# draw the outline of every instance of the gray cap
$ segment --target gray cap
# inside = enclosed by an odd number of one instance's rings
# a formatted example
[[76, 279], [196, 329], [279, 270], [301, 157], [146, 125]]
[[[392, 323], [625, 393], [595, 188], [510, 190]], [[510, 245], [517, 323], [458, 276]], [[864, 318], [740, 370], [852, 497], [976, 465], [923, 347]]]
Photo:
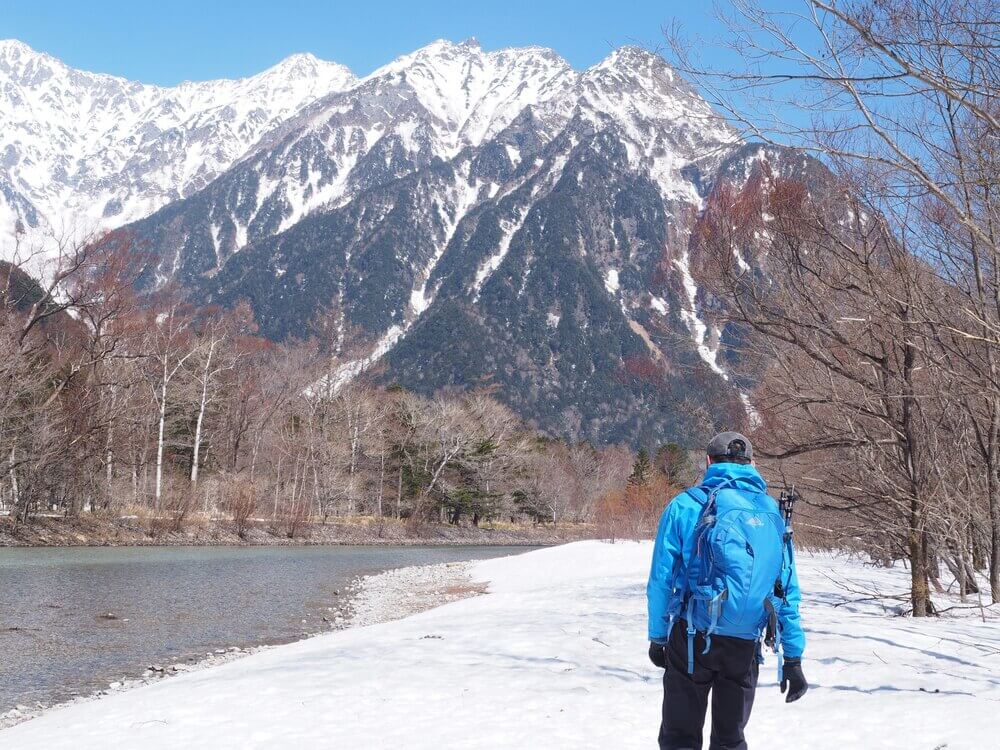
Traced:
[[737, 432], [728, 431], [717, 434], [708, 444], [707, 453], [710, 457], [724, 457], [753, 460], [753, 449], [750, 440], [742, 434]]

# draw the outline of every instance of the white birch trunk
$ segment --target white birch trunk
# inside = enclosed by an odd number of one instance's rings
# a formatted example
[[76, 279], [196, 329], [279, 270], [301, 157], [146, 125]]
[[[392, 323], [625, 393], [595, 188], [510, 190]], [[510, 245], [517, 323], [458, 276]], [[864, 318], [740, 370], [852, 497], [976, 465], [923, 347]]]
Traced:
[[199, 468], [201, 439], [204, 419], [208, 398], [209, 382], [211, 378], [210, 369], [216, 343], [213, 339], [210, 346], [202, 376], [202, 387], [195, 433], [190, 481], [192, 488], [197, 486]]
[[162, 473], [164, 446], [166, 405], [167, 385], [167, 377], [165, 371], [163, 381], [161, 387], [161, 395], [159, 407], [159, 420], [157, 450], [155, 484], [155, 489], [154, 493], [156, 506], [159, 510], [162, 493]]

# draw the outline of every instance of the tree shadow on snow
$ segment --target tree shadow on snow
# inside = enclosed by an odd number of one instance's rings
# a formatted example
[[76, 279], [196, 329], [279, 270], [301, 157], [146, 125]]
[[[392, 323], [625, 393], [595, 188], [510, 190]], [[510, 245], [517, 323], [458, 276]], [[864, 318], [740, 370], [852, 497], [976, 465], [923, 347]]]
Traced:
[[929, 690], [917, 688], [902, 688], [894, 686], [885, 685], [872, 688], [864, 688], [856, 686], [838, 685], [814, 685], [810, 687], [819, 690], [823, 689], [850, 692], [855, 692], [867, 694], [888, 693], [916, 693], [930, 695], [957, 696], [963, 696], [976, 697], [974, 693], [963, 691], [934, 689], [936, 690]]
[[929, 657], [977, 669], [981, 669], [983, 665], [979, 663], [969, 661], [953, 655], [901, 643], [889, 639], [866, 634], [853, 633], [848, 636], [842, 633], [832, 631], [807, 628], [807, 633], [826, 635], [840, 639], [847, 638], [854, 640], [867, 640], [893, 647], [917, 652]]

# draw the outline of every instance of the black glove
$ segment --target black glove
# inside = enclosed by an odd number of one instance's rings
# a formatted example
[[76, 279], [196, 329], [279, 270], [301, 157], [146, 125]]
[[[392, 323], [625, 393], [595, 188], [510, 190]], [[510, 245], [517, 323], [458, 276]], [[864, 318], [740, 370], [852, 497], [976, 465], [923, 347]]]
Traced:
[[807, 691], [809, 686], [803, 674], [801, 666], [801, 661], [798, 657], [793, 659], [785, 659], [783, 667], [783, 677], [780, 688], [782, 693], [785, 693], [787, 688], [786, 703], [790, 703], [795, 701], [802, 697]]
[[666, 669], [666, 644], [650, 641], [648, 655], [651, 662], [657, 667], [662, 669]]

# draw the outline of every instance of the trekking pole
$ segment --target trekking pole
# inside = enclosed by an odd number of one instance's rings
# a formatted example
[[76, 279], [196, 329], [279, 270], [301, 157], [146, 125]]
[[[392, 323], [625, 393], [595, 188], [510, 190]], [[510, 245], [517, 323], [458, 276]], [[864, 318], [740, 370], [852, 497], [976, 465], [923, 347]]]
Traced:
[[786, 532], [785, 533], [786, 540], [790, 540], [793, 534], [792, 519], [795, 504], [801, 498], [793, 485], [787, 490], [782, 490], [779, 497], [779, 509], [785, 523]]
[[[793, 484], [789, 489], [781, 491], [778, 501], [779, 512], [784, 522], [785, 530], [783, 537], [783, 543], [790, 552], [783, 553], [790, 555], [792, 535], [791, 523], [795, 502], [799, 499]], [[765, 645], [777, 651], [776, 635], [777, 631], [777, 614], [772, 605], [769, 611], [763, 639]], [[774, 595], [779, 599], [785, 599], [785, 585], [779, 574], [774, 587]], [[758, 659], [760, 663], [764, 660], [758, 651]]]
[[[779, 510], [785, 523], [785, 531], [783, 539], [786, 549], [787, 558], [790, 562], [793, 557], [793, 548], [792, 541], [793, 535], [792, 518], [795, 505], [801, 497], [793, 485], [789, 489], [781, 491], [779, 498]], [[779, 598], [785, 598], [785, 583], [780, 580], [776, 582], [775, 593]]]

